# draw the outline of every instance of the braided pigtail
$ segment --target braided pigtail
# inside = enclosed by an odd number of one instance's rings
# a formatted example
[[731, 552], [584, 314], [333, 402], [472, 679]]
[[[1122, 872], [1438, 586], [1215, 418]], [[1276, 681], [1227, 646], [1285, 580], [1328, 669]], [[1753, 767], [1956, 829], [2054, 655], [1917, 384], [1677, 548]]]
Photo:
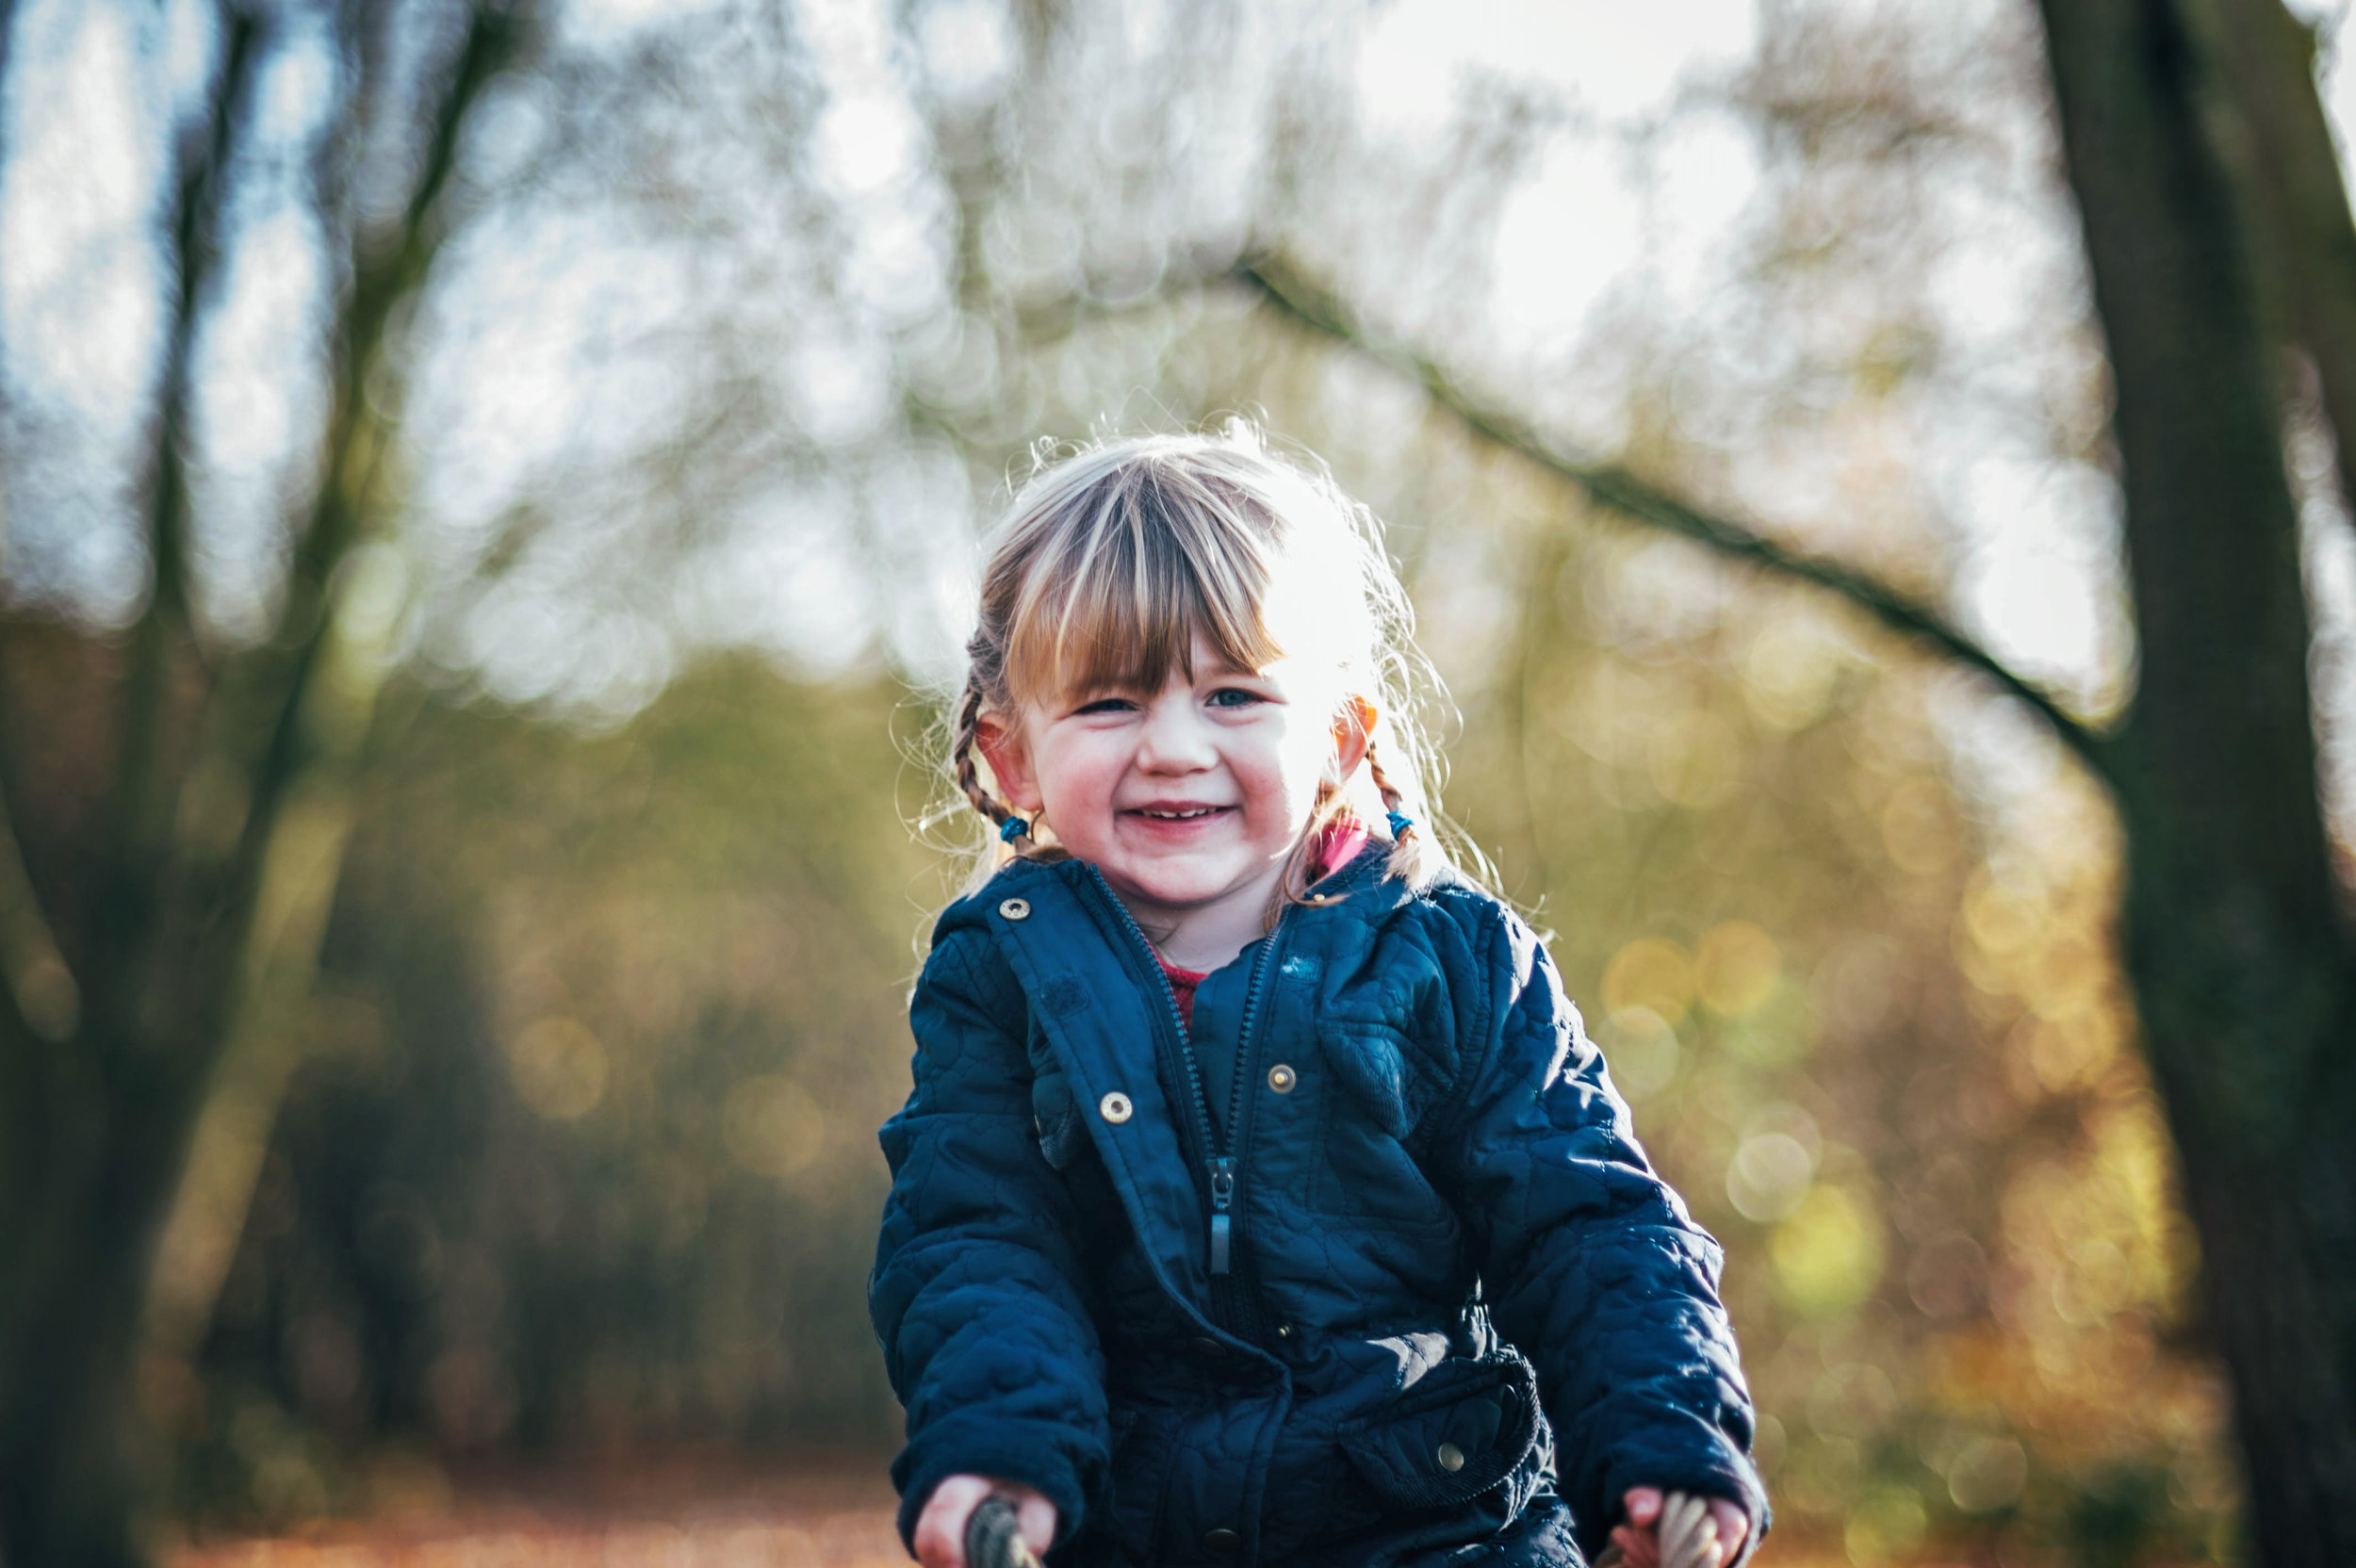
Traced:
[[978, 680], [969, 678], [954, 733], [951, 760], [955, 780], [974, 809], [997, 827], [1000, 840], [1018, 850], [1033, 842], [1031, 825], [996, 798], [981, 781], [973, 755], [978, 736], [978, 722], [984, 704], [984, 693]]
[[1395, 840], [1402, 840], [1415, 831], [1415, 821], [1406, 808], [1407, 803], [1403, 794], [1387, 777], [1376, 755], [1374, 746], [1369, 743], [1365, 759], [1370, 778], [1379, 792], [1390, 819], [1390, 825]]
[[1364, 760], [1370, 780], [1378, 792], [1386, 810], [1392, 841], [1388, 873], [1420, 890], [1450, 864], [1450, 857], [1432, 826], [1419, 818], [1431, 813], [1427, 801], [1405, 793], [1386, 774], [1371, 743]]

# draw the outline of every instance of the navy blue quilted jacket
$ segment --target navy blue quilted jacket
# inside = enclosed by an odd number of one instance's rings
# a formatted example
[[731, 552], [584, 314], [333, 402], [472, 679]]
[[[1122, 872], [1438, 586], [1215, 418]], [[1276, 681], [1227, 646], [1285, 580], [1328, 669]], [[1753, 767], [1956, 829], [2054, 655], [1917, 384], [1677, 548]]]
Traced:
[[1019, 861], [942, 914], [912, 1004], [915, 1090], [881, 1133], [892, 1175], [869, 1302], [909, 1434], [893, 1468], [905, 1539], [936, 1482], [959, 1471], [1019, 1479], [1045, 1493], [1062, 1515], [1053, 1564], [1423, 1563], [1485, 1542], [1484, 1561], [1570, 1566], [1600, 1548], [1628, 1486], [1652, 1485], [1737, 1498], [1763, 1528], [1765, 1496], [1747, 1456], [1752, 1413], [1716, 1288], [1721, 1253], [1648, 1167], [1603, 1065], [1532, 931], [1490, 895], [1453, 880], [1418, 894], [1382, 874], [1386, 847], [1377, 842], [1198, 991], [1189, 1038], [1150, 947], [1091, 865]]

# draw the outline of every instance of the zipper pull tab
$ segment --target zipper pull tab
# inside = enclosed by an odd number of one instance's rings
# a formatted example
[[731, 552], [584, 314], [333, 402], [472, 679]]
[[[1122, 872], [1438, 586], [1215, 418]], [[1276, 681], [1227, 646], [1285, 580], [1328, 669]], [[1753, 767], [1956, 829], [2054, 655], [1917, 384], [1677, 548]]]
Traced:
[[1215, 1158], [1208, 1161], [1212, 1210], [1209, 1244], [1208, 1272], [1214, 1275], [1228, 1275], [1231, 1269], [1232, 1222], [1231, 1211], [1235, 1187], [1235, 1160], [1231, 1158]]

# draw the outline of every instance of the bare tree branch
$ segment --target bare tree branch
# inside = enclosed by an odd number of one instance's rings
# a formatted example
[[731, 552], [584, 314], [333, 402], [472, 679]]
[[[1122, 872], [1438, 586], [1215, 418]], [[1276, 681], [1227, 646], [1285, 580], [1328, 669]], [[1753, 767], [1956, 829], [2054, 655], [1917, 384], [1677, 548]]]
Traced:
[[[215, 261], [234, 137], [254, 66], [254, 23], [243, 12], [224, 15], [222, 56], [202, 144], [183, 154], [172, 220], [177, 290], [164, 349], [158, 412], [148, 490], [152, 590], [130, 640], [115, 782], [110, 855], [103, 872], [92, 950], [113, 970], [136, 973], [156, 912], [154, 886], [160, 873], [172, 787], [165, 756], [165, 735], [177, 661], [188, 644], [185, 440], [189, 411], [192, 351], [199, 312]], [[93, 996], [123, 996], [130, 990], [110, 974], [92, 974]]]
[[1350, 345], [1421, 384], [1431, 397], [1476, 433], [1579, 486], [1595, 501], [1640, 521], [1695, 541], [1720, 553], [1833, 593], [1864, 610], [1889, 628], [1982, 676], [2037, 713], [2056, 735], [2095, 775], [2115, 788], [2119, 781], [2115, 743], [2060, 707], [2052, 695], [2027, 680], [1930, 607], [1849, 566], [1792, 549], [1747, 525], [1700, 509], [1615, 466], [1583, 464], [1562, 456], [1524, 422], [1478, 401], [1436, 365], [1405, 350], [1373, 344], [1350, 323], [1346, 312], [1333, 297], [1302, 280], [1273, 258], [1262, 257], [1242, 263], [1235, 273], [1285, 317], [1320, 335]]
[[352, 288], [341, 320], [321, 485], [298, 531], [278, 637], [246, 654], [225, 677], [205, 729], [224, 763], [251, 781], [244, 830], [237, 836], [233, 874], [219, 894], [232, 900], [249, 896], [264, 855], [276, 805], [305, 764], [302, 726], [303, 695], [330, 633], [329, 588], [337, 567], [367, 528], [394, 436], [400, 377], [378, 374], [389, 325], [399, 304], [422, 286], [447, 228], [437, 209], [453, 170], [460, 130], [483, 89], [514, 54], [521, 24], [502, 7], [474, 7], [468, 33], [435, 114], [422, 168], [390, 244], [378, 247], [370, 235], [353, 231]]
[[517, 43], [520, 22], [500, 6], [485, 3], [472, 7], [467, 34], [434, 122], [422, 167], [389, 246], [378, 249], [371, 235], [355, 230], [350, 302], [343, 316], [335, 401], [327, 442], [332, 460], [311, 517], [298, 541], [290, 596], [299, 591], [314, 603], [361, 519], [364, 498], [384, 455], [386, 431], [373, 428], [367, 385], [384, 346], [386, 329], [396, 305], [419, 286], [445, 233], [437, 211], [454, 166], [459, 135], [484, 85], [508, 62]]

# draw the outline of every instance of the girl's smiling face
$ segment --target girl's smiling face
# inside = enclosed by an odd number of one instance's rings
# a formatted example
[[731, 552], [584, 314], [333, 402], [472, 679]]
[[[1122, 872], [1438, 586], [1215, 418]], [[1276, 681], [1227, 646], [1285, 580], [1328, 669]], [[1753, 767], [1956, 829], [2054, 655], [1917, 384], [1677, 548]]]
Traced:
[[1375, 714], [1361, 697], [1336, 697], [1330, 684], [1308, 680], [1287, 661], [1255, 672], [1233, 668], [1199, 629], [1191, 644], [1191, 670], [1173, 666], [1158, 690], [1077, 689], [1046, 703], [1025, 704], [1018, 723], [984, 717], [978, 741], [1007, 798], [1018, 810], [1043, 817], [1071, 855], [1092, 863], [1170, 962], [1192, 969], [1219, 968], [1259, 936], [1290, 855], [1306, 831], [1323, 783], [1338, 783], [1359, 765]]

